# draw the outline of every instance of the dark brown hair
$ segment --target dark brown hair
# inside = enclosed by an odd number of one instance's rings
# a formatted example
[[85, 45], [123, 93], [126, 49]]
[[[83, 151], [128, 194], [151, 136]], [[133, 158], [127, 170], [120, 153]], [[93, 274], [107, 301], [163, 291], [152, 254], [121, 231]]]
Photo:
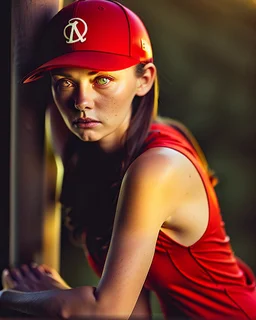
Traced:
[[[154, 117], [157, 112], [158, 104], [158, 84], [156, 79], [153, 85], [149, 91], [146, 95], [141, 97], [135, 96], [133, 103], [133, 112], [129, 128], [128, 128], [124, 145], [124, 156], [122, 164], [122, 172], [121, 176], [122, 178], [128, 167], [138, 155], [147, 136], [151, 122], [154, 120]], [[139, 78], [145, 73], [144, 68], [145, 64], [140, 64], [136, 66], [136, 74]]]

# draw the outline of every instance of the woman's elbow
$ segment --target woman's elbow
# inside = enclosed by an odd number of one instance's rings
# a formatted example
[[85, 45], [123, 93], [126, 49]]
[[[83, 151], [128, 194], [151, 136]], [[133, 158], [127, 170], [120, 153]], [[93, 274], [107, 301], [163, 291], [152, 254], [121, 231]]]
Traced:
[[91, 319], [96, 318], [100, 313], [99, 306], [95, 298], [94, 292], [96, 288], [90, 287], [81, 287], [67, 290], [62, 292], [61, 296], [58, 297], [59, 312], [58, 317], [61, 319], [67, 319], [80, 318]]
[[66, 296], [61, 305], [59, 316], [59, 318], [64, 320], [76, 318], [93, 319], [113, 319], [128, 320], [132, 314], [132, 310], [128, 311], [129, 310], [124, 311], [128, 306], [122, 308], [118, 303], [114, 304], [106, 299], [96, 299], [95, 294], [95, 288], [91, 287], [81, 287], [66, 291]]

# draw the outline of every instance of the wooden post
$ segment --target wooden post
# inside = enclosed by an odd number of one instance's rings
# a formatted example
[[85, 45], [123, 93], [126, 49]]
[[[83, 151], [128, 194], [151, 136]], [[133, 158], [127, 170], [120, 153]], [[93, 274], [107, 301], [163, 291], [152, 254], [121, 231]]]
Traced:
[[[15, 266], [32, 261], [43, 262], [43, 254], [48, 248], [44, 248], [45, 242], [43, 238], [46, 218], [45, 213], [45, 170], [46, 166], [45, 157], [45, 113], [46, 107], [40, 98], [37, 83], [27, 84], [21, 84], [22, 77], [35, 66], [35, 48], [40, 32], [51, 18], [56, 14], [59, 8], [59, 0], [12, 0], [11, 23], [11, 106], [10, 179], [10, 264]], [[55, 265], [51, 265], [58, 268], [58, 263], [55, 257]], [[57, 237], [53, 241], [59, 241]], [[58, 248], [55, 243], [51, 244]], [[57, 235], [60, 230], [56, 230]]]
[[2, 57], [1, 59], [2, 63], [1, 68], [2, 79], [1, 84], [2, 87], [1, 92], [1, 124], [0, 128], [1, 142], [1, 155], [0, 164], [1, 187], [0, 210], [1, 221], [0, 226], [0, 271], [7, 267], [8, 267], [9, 235], [9, 161], [10, 163], [9, 151], [10, 139], [9, 141], [10, 123], [10, 47], [11, 25], [11, 3], [8, 1], [4, 1], [1, 6], [2, 16], [6, 18], [0, 20], [0, 29], [4, 31], [2, 36], [1, 43], [2, 43], [1, 50]]

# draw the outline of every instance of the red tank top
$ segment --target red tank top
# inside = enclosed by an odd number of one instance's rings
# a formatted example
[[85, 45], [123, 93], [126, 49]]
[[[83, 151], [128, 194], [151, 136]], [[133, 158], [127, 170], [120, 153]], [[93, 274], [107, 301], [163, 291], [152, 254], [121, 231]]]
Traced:
[[[207, 194], [209, 209], [209, 217], [207, 229], [201, 238], [194, 245], [187, 247], [183, 246], [176, 242], [160, 230], [152, 263], [145, 284], [147, 288], [155, 292], [159, 300], [162, 310], [166, 317], [176, 319], [180, 316], [195, 319], [212, 319], [216, 320], [227, 319], [256, 319], [256, 293], [254, 276], [250, 268], [235, 256], [230, 245], [229, 238], [226, 234], [215, 192], [207, 174], [194, 148], [178, 130], [162, 124], [153, 124], [144, 146], [143, 152], [149, 149], [157, 147], [165, 147], [175, 149], [187, 157], [194, 165], [201, 177]], [[104, 261], [97, 263], [88, 257], [89, 263], [99, 276], [102, 272]]]

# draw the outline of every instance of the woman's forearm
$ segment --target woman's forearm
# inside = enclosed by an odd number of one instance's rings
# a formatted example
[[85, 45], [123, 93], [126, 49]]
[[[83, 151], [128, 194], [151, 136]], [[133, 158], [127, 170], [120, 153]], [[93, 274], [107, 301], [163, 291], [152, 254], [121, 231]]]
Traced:
[[81, 316], [91, 317], [101, 314], [100, 309], [94, 295], [95, 288], [91, 287], [81, 287], [77, 288], [64, 290], [52, 290], [36, 292], [23, 292], [11, 290], [6, 290], [0, 291], [0, 307], [10, 309], [27, 314], [38, 316], [42, 316], [55, 317], [63, 319], [69, 319], [70, 317]]
[[12, 290], [2, 290], [0, 293], [0, 307], [17, 311], [23, 313], [37, 316], [41, 316], [62, 317], [62, 312], [64, 303], [61, 298], [60, 292], [64, 290], [54, 290], [35, 292], [23, 292]]

